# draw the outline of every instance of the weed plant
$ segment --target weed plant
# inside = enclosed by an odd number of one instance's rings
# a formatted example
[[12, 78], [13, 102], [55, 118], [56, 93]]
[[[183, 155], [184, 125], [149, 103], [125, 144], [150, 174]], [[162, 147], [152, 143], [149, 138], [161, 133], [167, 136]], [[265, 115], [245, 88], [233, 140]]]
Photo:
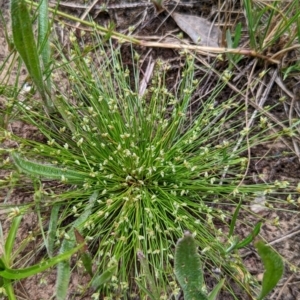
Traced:
[[[88, 52], [88, 48], [71, 36], [73, 48], [66, 56], [57, 44], [60, 57], [53, 67], [66, 84], [59, 82], [55, 88], [57, 112], [50, 117], [42, 114], [39, 105], [30, 98], [18, 104], [28, 122], [35, 125], [47, 139], [47, 144], [15, 137], [21, 145], [12, 155], [14, 161], [21, 171], [38, 178], [58, 180], [67, 187], [62, 191], [41, 189], [42, 196], [39, 206], [52, 207], [48, 236], [46, 243], [49, 256], [59, 247], [62, 253], [76, 246], [75, 229], [86, 240], [93, 259], [94, 278], [92, 285], [111, 298], [127, 295], [132, 300], [135, 294], [142, 295], [133, 280], [138, 280], [140, 286], [147, 286], [137, 258], [139, 250], [143, 253], [150, 265], [151, 271], [162, 286], [162, 297], [177, 292], [173, 271], [173, 252], [176, 241], [188, 230], [193, 233], [207, 263], [211, 268], [220, 267], [235, 276], [233, 269], [238, 261], [227, 259], [226, 248], [230, 246], [223, 233], [214, 225], [216, 220], [227, 225], [230, 217], [220, 204], [234, 205], [237, 201], [250, 201], [258, 193], [268, 193], [269, 186], [247, 183], [245, 176], [247, 159], [241, 155], [250, 147], [265, 141], [267, 128], [261, 128], [259, 123], [250, 130], [240, 118], [245, 107], [235, 96], [218, 102], [218, 96], [227, 84], [221, 78], [207, 96], [195, 93], [209, 74], [208, 70], [201, 78], [196, 78], [194, 58], [190, 54], [182, 53], [185, 60], [179, 84], [167, 86], [166, 78], [170, 65], [158, 59], [149, 88], [141, 96], [139, 93], [140, 67], [137, 54], [132, 50], [133, 67], [131, 71], [122, 62], [120, 53], [108, 42], [106, 46], [99, 36], [95, 35], [92, 45], [97, 45], [97, 50]], [[65, 262], [60, 265], [58, 273], [58, 292], [61, 300], [66, 293], [71, 266]], [[99, 288], [97, 275], [108, 269], [111, 270], [112, 280]], [[191, 112], [191, 99], [197, 102], [197, 109]], [[237, 147], [237, 140], [243, 141]]]
[[[94, 40], [87, 44], [71, 35], [70, 40], [72, 45], [70, 50], [63, 49], [58, 42], [52, 44], [56, 59], [50, 62], [48, 50], [49, 27], [40, 32], [39, 45], [44, 68], [39, 69], [39, 58], [31, 69], [27, 67], [38, 91], [42, 95], [44, 106], [34, 100], [31, 93], [27, 98], [20, 95], [17, 81], [7, 101], [7, 116], [1, 123], [7, 125], [9, 116], [20, 116], [24, 121], [36, 126], [47, 139], [45, 143], [18, 137], [7, 131], [3, 131], [3, 139], [12, 139], [18, 142], [18, 148], [12, 151], [11, 158], [20, 171], [33, 178], [36, 187], [35, 202], [31, 204], [37, 206], [41, 224], [49, 220], [47, 233], [41, 229], [49, 258], [55, 256], [57, 252], [66, 253], [85, 239], [88, 247], [81, 257], [86, 270], [93, 278], [90, 284], [95, 290], [94, 299], [101, 295], [115, 299], [121, 297], [132, 299], [136, 296], [142, 298], [149, 285], [147, 274], [138, 258], [141, 253], [150, 266], [147, 272], [155, 275], [151, 286], [156, 285], [162, 299], [178, 294], [178, 287], [173, 271], [173, 255], [176, 242], [186, 230], [191, 232], [205, 262], [205, 271], [219, 268], [240, 283], [249, 294], [257, 292], [256, 285], [237, 255], [229, 250], [234, 248], [234, 228], [236, 216], [232, 212], [238, 203], [248, 205], [256, 196], [272, 192], [273, 186], [255, 184], [246, 176], [248, 163], [245, 153], [252, 147], [278, 137], [270, 135], [269, 122], [257, 115], [250, 128], [244, 115], [248, 107], [237, 93], [222, 99], [229, 79], [225, 73], [218, 78], [211, 76], [211, 68], [198, 69], [192, 55], [186, 52], [181, 53], [184, 65], [178, 77], [178, 82], [169, 83], [171, 68], [168, 62], [157, 60], [150, 84], [144, 92], [140, 88], [142, 65], [137, 54], [131, 48], [131, 61], [127, 65], [123, 63], [120, 52], [109, 39], [105, 41], [95, 33], [90, 37]], [[69, 279], [72, 271], [69, 260], [59, 264], [56, 295], [58, 299], [66, 299]], [[263, 49], [276, 39], [266, 38], [270, 33], [271, 23], [267, 22], [262, 39], [255, 39], [255, 30], [250, 32], [250, 44], [253, 49]], [[251, 18], [251, 1], [244, 1], [250, 29], [256, 26]], [[33, 64], [30, 56], [17, 49], [27, 66]], [[210, 80], [214, 81], [213, 88], [204, 93], [202, 88]], [[238, 27], [232, 46], [238, 45], [241, 28]], [[44, 182], [49, 179], [55, 182], [50, 189]], [[242, 56], [229, 56], [237, 64]], [[268, 13], [267, 9], [260, 14], [259, 21]], [[256, 86], [261, 78], [257, 78], [250, 83]], [[225, 233], [228, 226], [229, 236], [220, 230], [220, 223]], [[42, 79], [42, 71], [47, 79], [45, 84]], [[14, 45], [22, 49], [22, 41]], [[293, 39], [298, 34], [300, 30], [293, 32]], [[31, 21], [28, 16], [27, 22], [31, 27]], [[229, 33], [227, 40], [232, 40]]]

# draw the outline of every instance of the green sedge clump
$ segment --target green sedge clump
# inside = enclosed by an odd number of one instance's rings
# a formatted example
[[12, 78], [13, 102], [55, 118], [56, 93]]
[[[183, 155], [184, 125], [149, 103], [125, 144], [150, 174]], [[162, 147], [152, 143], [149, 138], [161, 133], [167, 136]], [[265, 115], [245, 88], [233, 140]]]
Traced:
[[[254, 131], [236, 117], [244, 110], [243, 102], [238, 102], [236, 95], [218, 102], [218, 96], [226, 86], [226, 82], [217, 79], [209, 93], [204, 93], [200, 86], [207, 80], [208, 72], [199, 77], [195, 76], [195, 63], [192, 55], [185, 55], [185, 65], [180, 74], [179, 82], [169, 85], [167, 79], [169, 67], [166, 62], [157, 60], [151, 81], [146, 89], [140, 90], [139, 63], [132, 59], [134, 66], [131, 71], [122, 64], [120, 52], [110, 47], [110, 55], [104, 49], [82, 56], [80, 46], [75, 42], [68, 58], [59, 50], [61, 63], [53, 62], [66, 79], [67, 86], [57, 83], [55, 101], [57, 113], [49, 122], [38, 109], [24, 110], [28, 121], [36, 125], [47, 138], [47, 143], [23, 141], [23, 150], [13, 154], [14, 162], [23, 172], [42, 178], [58, 180], [68, 187], [64, 190], [45, 192], [50, 200], [40, 204], [55, 209], [49, 220], [56, 230], [48, 233], [47, 250], [60, 247], [61, 251], [66, 251], [76, 245], [74, 228], [83, 236], [89, 245], [89, 250], [93, 256], [95, 278], [108, 268], [115, 270], [110, 281], [99, 286], [93, 281], [93, 285], [108, 295], [131, 295], [135, 294], [133, 278], [143, 278], [137, 256], [138, 251], [142, 251], [151, 266], [151, 272], [165, 284], [165, 290], [168, 294], [167, 282], [174, 277], [172, 265], [172, 253], [177, 240], [186, 229], [192, 232], [201, 249], [210, 249], [202, 252], [212, 266], [230, 267], [230, 261], [224, 266], [223, 233], [215, 227], [214, 220], [226, 221], [227, 213], [218, 207], [219, 203], [232, 203], [236, 200], [249, 199], [257, 192], [263, 192], [266, 186], [241, 184], [247, 164], [241, 155], [249, 146], [263, 141], [263, 132], [251, 135]], [[67, 285], [70, 274], [64, 262], [64, 267], [59, 269], [59, 276]], [[102, 47], [102, 41], [98, 36], [94, 42]]]

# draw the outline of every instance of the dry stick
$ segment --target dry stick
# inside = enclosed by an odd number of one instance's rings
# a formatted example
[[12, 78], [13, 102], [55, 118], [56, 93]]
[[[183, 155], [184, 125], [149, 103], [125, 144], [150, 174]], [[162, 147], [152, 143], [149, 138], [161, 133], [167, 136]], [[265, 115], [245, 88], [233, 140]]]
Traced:
[[[252, 100], [250, 99], [248, 99], [251, 106], [256, 109], [262, 114], [269, 118], [271, 120], [278, 126], [280, 126], [283, 130], [287, 130], [289, 128], [286, 126], [279, 120], [270, 113], [269, 112], [265, 110]], [[219, 78], [222, 78], [222, 76], [218, 71], [214, 69], [204, 60], [198, 57], [194, 57], [198, 60], [205, 66], [215, 73]], [[229, 82], [227, 82], [227, 84], [230, 88], [236, 92], [244, 98], [246, 97], [236, 86]], [[293, 151], [293, 150], [283, 137], [280, 137], [280, 138], [285, 145], [291, 150]], [[294, 137], [299, 141], [300, 141], [300, 137]]]
[[[290, 92], [282, 80], [279, 76], [277, 76], [276, 81], [277, 85], [292, 99], [290, 106], [289, 113], [288, 111], [289, 117], [289, 125], [292, 129], [293, 123], [292, 119], [293, 113], [293, 108], [295, 103], [296, 97], [294, 94], [295, 93]], [[292, 138], [292, 142], [294, 147], [294, 149], [299, 160], [300, 160], [300, 152], [299, 147], [294, 138]]]
[[[136, 2], [138, 3], [117, 4], [107, 5], [104, 4], [100, 5], [93, 5], [93, 8], [97, 10], [103, 10], [103, 11], [107, 9], [119, 9], [134, 8], [145, 7], [154, 6], [152, 5], [154, 4], [145, 2], [146, 3], [140, 3]], [[84, 5], [72, 2], [67, 2], [61, 1], [57, 3], [51, 2], [50, 1], [50, 6], [56, 6], [58, 5], [63, 7], [79, 9], [88, 9], [89, 7], [88, 5]], [[99, 2], [99, 0], [95, 3]]]
[[[112, 36], [110, 37], [117, 40], [120, 42], [126, 42], [135, 44], [141, 46], [147, 47], [164, 48], [186, 50], [192, 50], [202, 54], [206, 55], [210, 53], [219, 54], [230, 53], [234, 54], [238, 54], [260, 58], [274, 64], [279, 64], [280, 61], [263, 55], [254, 51], [250, 49], [241, 49], [239, 48], [231, 49], [223, 47], [212, 47], [192, 45], [184, 45], [169, 43], [150, 42], [146, 42], [142, 40], [113, 31], [97, 24], [93, 22], [86, 21], [59, 11], [49, 8], [49, 11], [58, 15], [77, 22], [100, 31], [100, 34], [104, 35], [109, 33]], [[38, 4], [29, 0], [24, 0], [33, 6], [37, 7]]]
[[[245, 136], [246, 138], [247, 150], [248, 156], [247, 165], [244, 174], [237, 187], [238, 189], [242, 184], [247, 174], [250, 166], [251, 156], [250, 145], [249, 140], [249, 136], [247, 131]], [[254, 64], [251, 70], [250, 74], [248, 78], [248, 82], [246, 90], [247, 91], [245, 95], [245, 101], [246, 107], [248, 107], [249, 101], [248, 92], [250, 88], [251, 90], [251, 80], [253, 76], [254, 71], [257, 64], [257, 60], [255, 60]], [[246, 128], [250, 128], [252, 124], [248, 122], [248, 109], [246, 109], [245, 114], [246, 124]], [[262, 87], [263, 85], [261, 84], [257, 92], [256, 99], [259, 99], [262, 91]], [[257, 110], [255, 110], [252, 116], [253, 117], [252, 121], [255, 118]], [[243, 136], [240, 137], [241, 141], [242, 141]], [[265, 76], [263, 80], [265, 80], [266, 77]]]
[[[89, 6], [88, 6], [80, 18], [82, 20], [84, 20], [89, 13], [96, 5], [99, 1], [100, 0], [94, 0], [94, 2]], [[73, 30], [77, 30], [77, 29], [80, 25], [81, 24], [80, 21], [78, 21], [75, 26], [75, 29]]]
[[138, 95], [141, 97], [144, 95], [145, 91], [153, 73], [153, 71], [155, 63], [152, 58], [151, 56], [150, 58], [145, 72], [144, 77], [140, 84], [139, 93]]
[[282, 50], [278, 52], [271, 56], [273, 57], [270, 58], [274, 59], [278, 56], [280, 56], [284, 53], [288, 52], [292, 50], [300, 48], [300, 44], [296, 44], [288, 48], [282, 49]]
[[[268, 86], [267, 87], [263, 95], [258, 104], [259, 107], [262, 107], [264, 104], [270, 91], [272, 86], [273, 86], [277, 73], [277, 71], [275, 71], [272, 76]], [[255, 110], [252, 115], [247, 125], [247, 128], [250, 128], [255, 119], [256, 116], [258, 112], [258, 110]], [[245, 137], [241, 136], [237, 143], [232, 151], [233, 154], [231, 155], [233, 156], [237, 149], [238, 149], [244, 138]], [[226, 175], [229, 168], [229, 165], [224, 168], [224, 171], [221, 178], [224, 179]], [[241, 181], [238, 186], [239, 186], [242, 184], [243, 180], [241, 180]], [[220, 182], [220, 185], [222, 185], [222, 179]], [[247, 95], [246, 94], [246, 99], [248, 99]]]
[[[153, 6], [153, 3], [145, 2], [136, 2], [136, 3], [116, 4], [112, 4], [108, 5], [104, 4], [100, 5], [96, 5], [95, 4], [94, 9], [98, 10], [115, 9], [122, 9], [133, 8], [148, 7]], [[89, 7], [86, 5], [79, 4], [72, 2], [67, 2], [62, 1], [58, 2], [50, 2], [49, 5], [52, 6], [56, 6], [58, 5], [63, 7], [79, 9], [86, 9]], [[198, 2], [184, 3], [176, 2], [176, 6], [193, 7], [198, 4], [200, 3]], [[99, 1], [100, 0], [96, 1], [99, 2]]]
[[[283, 241], [288, 238], [292, 237], [298, 234], [299, 234], [300, 230], [300, 225], [297, 226], [297, 227], [290, 231], [284, 236], [274, 240], [270, 242], [267, 242], [266, 245], [270, 246]], [[254, 252], [253, 251], [249, 251], [245, 253], [240, 257], [244, 258]]]
[[[270, 113], [269, 112], [265, 110], [256, 103], [250, 99], [247, 100], [249, 100], [249, 104], [254, 108], [274, 122], [277, 126], [280, 126], [283, 130], [287, 130], [288, 128], [280, 121]], [[222, 76], [218, 71], [214, 69], [204, 60], [198, 57], [194, 57], [198, 60], [205, 66], [215, 73], [215, 74], [221, 78]], [[235, 91], [239, 94], [244, 98], [246, 97], [236, 86], [229, 82], [227, 82], [227, 84], [231, 89]], [[283, 137], [280, 137], [280, 139], [292, 152], [293, 150], [288, 143]], [[300, 138], [294, 137], [299, 141], [300, 141]], [[271, 130], [275, 131], [274, 129]]]
[[[284, 284], [280, 290], [280, 292], [279, 292], [277, 297], [276, 300], [280, 300], [284, 290], [293, 278], [294, 278], [295, 274], [294, 272]], [[270, 298], [270, 299], [274, 299], [275, 293], [276, 295], [276, 291], [275, 291]]]

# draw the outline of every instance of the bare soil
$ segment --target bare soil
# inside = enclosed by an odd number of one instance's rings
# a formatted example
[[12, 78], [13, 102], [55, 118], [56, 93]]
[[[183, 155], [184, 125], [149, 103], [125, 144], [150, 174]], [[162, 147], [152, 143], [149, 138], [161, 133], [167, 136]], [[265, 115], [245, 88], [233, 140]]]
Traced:
[[[275, 210], [265, 210], [257, 216], [243, 212], [243, 218], [250, 224], [254, 224], [261, 218], [268, 220], [278, 220], [278, 225], [268, 221], [263, 225], [261, 234], [266, 241], [271, 243], [275, 248], [286, 260], [286, 269], [282, 280], [268, 299], [287, 300], [300, 299], [300, 272], [290, 272], [289, 264], [300, 267], [300, 235], [299, 198], [293, 196], [297, 204], [278, 203]], [[112, 21], [116, 26], [117, 31], [128, 33], [128, 26], [137, 25], [133, 34], [146, 38], [156, 36], [158, 40], [177, 41], [176, 36], [180, 31], [172, 18], [165, 11], [157, 15], [153, 6], [146, 1], [137, 2], [137, 7], [131, 7], [132, 1], [109, 1], [109, 8], [105, 11], [101, 11], [98, 3], [96, 9], [91, 7], [89, 15], [98, 23], [105, 26]], [[260, 182], [273, 182], [277, 180], [285, 180], [297, 187], [300, 177], [300, 159], [295, 148], [298, 142], [288, 137], [273, 144], [265, 145], [251, 149], [251, 162], [249, 174], [253, 174], [253, 180]], [[45, 300], [51, 299], [54, 290], [56, 277], [55, 269], [19, 282], [15, 285], [18, 299]], [[267, 97], [266, 105], [272, 105], [278, 102], [280, 97], [287, 96], [288, 101], [270, 112], [277, 120], [285, 122], [290, 116], [290, 111], [294, 109], [293, 116], [298, 116], [300, 88], [297, 78], [292, 78], [284, 84], [296, 95], [293, 103], [279, 85], [275, 83]], [[205, 17], [212, 21], [216, 17], [218, 1], [201, 1], [189, 6], [193, 2], [184, 0], [185, 6], [167, 6], [170, 11], [174, 8], [178, 12]], [[85, 285], [89, 278], [82, 268], [74, 265], [75, 270], [72, 274], [68, 299], [91, 299], [91, 290], [84, 291]], [[161, 58], [169, 61], [174, 70], [181, 65], [181, 59], [177, 50], [156, 48], [152, 49], [136, 48], [145, 60]], [[8, 203], [12, 206], [29, 203], [33, 196], [33, 189], [28, 181], [28, 189], [15, 188], [11, 190], [2, 191], [0, 195], [0, 203]], [[263, 270], [262, 264], [253, 246], [241, 251], [244, 262], [251, 274], [261, 278]], [[34, 234], [39, 225], [34, 206], [32, 212], [24, 217], [17, 239], [16, 244]], [[17, 121], [9, 123], [9, 130], [20, 136], [39, 140], [43, 139], [35, 128]], [[39, 261], [45, 253], [36, 239], [21, 254], [27, 263], [33, 264]], [[76, 0], [71, 2], [66, 0], [59, 8], [66, 12], [81, 17], [85, 9], [79, 6], [90, 6], [91, 2]], [[0, 29], [0, 62], [4, 61], [9, 52], [1, 22]], [[243, 87], [251, 70], [247, 66], [251, 59], [246, 58], [240, 67], [244, 73], [237, 82], [238, 86]], [[6, 1], [0, 1], [0, 6], [9, 29], [9, 7]], [[6, 213], [1, 213], [0, 218], [4, 233], [7, 234], [10, 224], [6, 219]], [[237, 235], [244, 238], [249, 232], [241, 222], [237, 228]], [[236, 14], [229, 15], [233, 18], [242, 20], [242, 13], [238, 4], [231, 10], [236, 10]], [[250, 299], [247, 295], [243, 294], [236, 286], [236, 294], [238, 299]], [[223, 292], [218, 299], [234, 299], [230, 294]], [[284, 200], [290, 191], [286, 189], [281, 195], [273, 195]], [[124, 61], [130, 56], [125, 46], [123, 51]], [[263, 69], [264, 65], [256, 66], [255, 76]], [[228, 88], [221, 97], [227, 98], [232, 91]], [[0, 169], [0, 178], [8, 175], [6, 171]], [[25, 80], [26, 74], [25, 68], [22, 73], [21, 82]], [[0, 93], [0, 109], [5, 100]], [[182, 42], [190, 42], [188, 36], [184, 35]], [[57, 23], [55, 28], [59, 32], [63, 32]], [[30, 261], [26, 261], [26, 250], [29, 254]], [[16, 145], [7, 144], [6, 147], [16, 147]], [[220, 63], [219, 70], [223, 70], [224, 66]], [[208, 57], [200, 58], [210, 62]], [[66, 38], [64, 42], [66, 46], [69, 42]], [[208, 286], [212, 285], [208, 276]], [[238, 78], [239, 74], [235, 74], [234, 78]], [[170, 80], [176, 79], [175, 74]], [[258, 177], [261, 173], [264, 177]], [[53, 0], [50, 3], [57, 3]], [[293, 52], [288, 55], [293, 56]]]

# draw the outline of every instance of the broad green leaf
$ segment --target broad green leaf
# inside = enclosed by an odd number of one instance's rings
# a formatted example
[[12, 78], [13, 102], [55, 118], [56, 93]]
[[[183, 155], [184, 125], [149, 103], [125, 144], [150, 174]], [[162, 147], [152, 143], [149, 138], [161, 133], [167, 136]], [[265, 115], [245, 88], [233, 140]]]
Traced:
[[57, 167], [36, 162], [29, 161], [20, 157], [16, 152], [13, 152], [12, 155], [13, 160], [17, 167], [22, 171], [30, 175], [35, 176], [39, 176], [44, 178], [60, 180], [64, 181], [67, 183], [83, 183], [85, 178], [87, 177], [87, 174], [81, 172], [77, 172], [72, 170], [66, 170], [62, 168]]
[[18, 269], [4, 268], [6, 269], [0, 271], [0, 276], [7, 279], [12, 279], [17, 280], [29, 277], [38, 273], [42, 272], [47, 269], [57, 264], [70, 258], [70, 256], [77, 252], [83, 245], [80, 245], [76, 247], [55, 257], [30, 267], [22, 269]]
[[203, 275], [202, 266], [199, 254], [197, 252], [197, 247], [195, 241], [193, 237], [190, 233], [185, 233], [184, 237], [180, 239], [177, 243], [175, 253], [175, 274], [180, 285], [183, 290], [185, 300], [208, 300], [207, 296], [202, 292], [203, 279]]
[[266, 245], [263, 241], [259, 241], [255, 243], [255, 247], [257, 248], [259, 256], [261, 257], [265, 270], [262, 282], [262, 288], [258, 300], [261, 300], [265, 298], [277, 284], [281, 278], [283, 274], [284, 268], [284, 264], [282, 259], [279, 254], [274, 251], [271, 247]]
[[49, 106], [49, 102], [48, 104], [44, 86], [43, 77], [40, 65], [37, 49], [32, 28], [32, 23], [28, 9], [26, 4], [24, 0], [11, 0], [11, 10], [12, 30], [14, 43], [15, 47], [22, 58], [31, 77], [33, 81], [41, 95], [46, 105]]

